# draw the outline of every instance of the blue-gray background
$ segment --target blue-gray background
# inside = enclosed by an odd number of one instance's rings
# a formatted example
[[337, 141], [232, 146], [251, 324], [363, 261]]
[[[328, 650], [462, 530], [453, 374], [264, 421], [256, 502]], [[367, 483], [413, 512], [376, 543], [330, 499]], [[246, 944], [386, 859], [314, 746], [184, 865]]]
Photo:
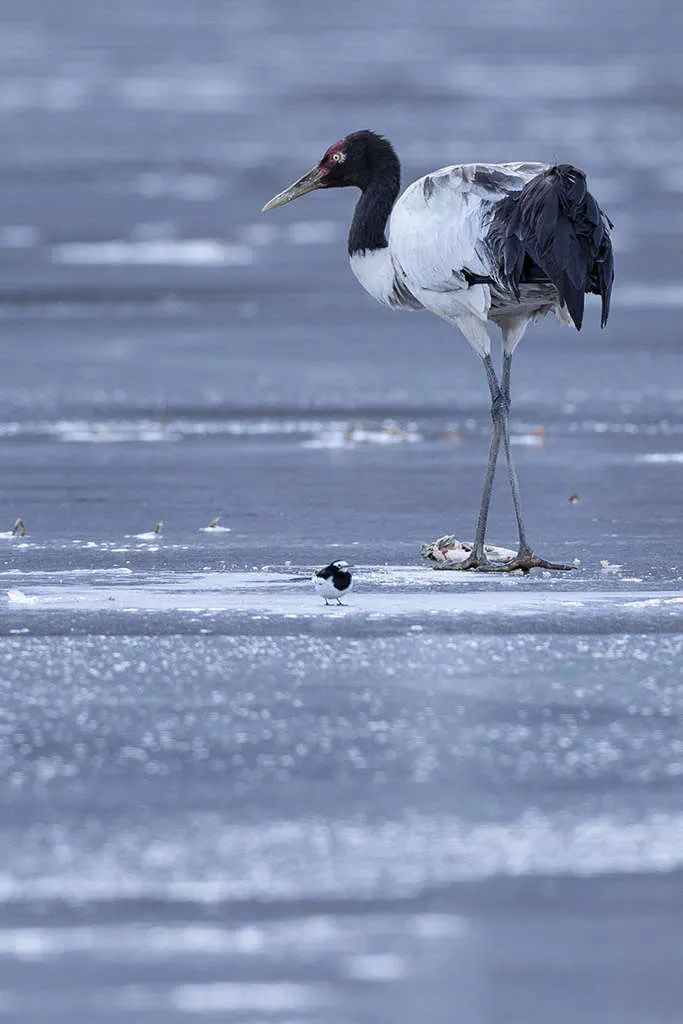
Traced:
[[[683, 36], [678, 2], [377, 2], [4, 0], [0, 14], [0, 529], [22, 515], [30, 535], [0, 540], [0, 772], [0, 1016], [14, 1021], [181, 1021], [198, 1015], [247, 1023], [410, 1024], [421, 1015], [435, 1022], [668, 1024], [679, 1019], [683, 824], [679, 606], [681, 485], [682, 136]], [[430, 583], [388, 585], [387, 612], [362, 613], [373, 596], [372, 566], [418, 564], [420, 542], [449, 531], [471, 538], [487, 441], [487, 392], [479, 363], [456, 333], [427, 315], [390, 315], [362, 293], [345, 264], [351, 194], [322, 193], [263, 218], [258, 209], [345, 133], [366, 126], [387, 134], [403, 159], [404, 181], [449, 162], [558, 159], [584, 167], [599, 201], [614, 220], [618, 277], [609, 329], [600, 333], [593, 302], [581, 336], [548, 322], [530, 330], [516, 357], [513, 416], [531, 537], [543, 554], [582, 561], [573, 579], [438, 583], [491, 603], [430, 617]], [[361, 566], [354, 609], [324, 620], [304, 587], [299, 620], [277, 598], [257, 611], [211, 610], [206, 592], [230, 591], [235, 571], [287, 564], [304, 570], [342, 552]], [[490, 538], [513, 545], [511, 511], [502, 487], [492, 510]], [[174, 593], [195, 586], [197, 608], [174, 610]], [[515, 617], [516, 593], [541, 601], [534, 614]], [[159, 543], [129, 538], [165, 520]], [[217, 513], [231, 533], [198, 532]]]

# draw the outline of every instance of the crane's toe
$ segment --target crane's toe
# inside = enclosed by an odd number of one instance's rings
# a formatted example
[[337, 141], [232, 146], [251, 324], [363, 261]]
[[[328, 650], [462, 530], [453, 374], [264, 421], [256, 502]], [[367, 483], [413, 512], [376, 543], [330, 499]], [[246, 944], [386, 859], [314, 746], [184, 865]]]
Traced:
[[538, 556], [530, 549], [522, 549], [512, 559], [499, 563], [490, 563], [481, 571], [502, 572], [510, 572], [521, 571], [526, 575], [532, 568], [538, 568], [557, 571], [572, 571], [577, 566], [567, 564], [551, 562]]

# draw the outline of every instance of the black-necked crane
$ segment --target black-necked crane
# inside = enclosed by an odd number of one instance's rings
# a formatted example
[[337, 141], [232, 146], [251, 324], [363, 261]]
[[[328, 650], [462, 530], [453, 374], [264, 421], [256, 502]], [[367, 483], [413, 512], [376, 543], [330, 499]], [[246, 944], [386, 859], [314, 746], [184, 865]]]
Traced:
[[[264, 213], [317, 189], [354, 186], [361, 190], [347, 241], [351, 267], [362, 286], [378, 301], [396, 309], [429, 310], [458, 328], [483, 361], [491, 398], [492, 431], [488, 461], [472, 553], [455, 568], [504, 571], [573, 568], [537, 557], [527, 539], [509, 436], [510, 378], [513, 353], [530, 322], [551, 313], [562, 323], [581, 329], [586, 292], [601, 295], [601, 326], [607, 323], [613, 279], [613, 260], [610, 235], [612, 225], [587, 188], [585, 174], [573, 166], [536, 163], [473, 164], [444, 167], [413, 182], [400, 197], [400, 162], [389, 141], [371, 131], [354, 132], [328, 148], [318, 164], [264, 206]], [[496, 461], [502, 439], [519, 536], [517, 556], [503, 563], [489, 564], [483, 547]], [[502, 331], [503, 365], [499, 381], [492, 361], [487, 322], [492, 320]]]

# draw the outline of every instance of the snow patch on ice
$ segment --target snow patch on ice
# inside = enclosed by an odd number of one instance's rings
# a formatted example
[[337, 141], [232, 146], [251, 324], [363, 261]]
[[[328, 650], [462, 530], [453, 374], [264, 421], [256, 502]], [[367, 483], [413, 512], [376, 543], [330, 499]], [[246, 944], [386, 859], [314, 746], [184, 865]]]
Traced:
[[644, 463], [657, 464], [683, 464], [683, 452], [670, 452], [666, 453], [649, 453], [637, 456], [636, 461]]
[[253, 262], [253, 250], [243, 245], [231, 244], [211, 238], [207, 239], [115, 240], [96, 242], [83, 242], [63, 243], [52, 247], [51, 257], [54, 263], [84, 265], [156, 265], [179, 266], [247, 266]]

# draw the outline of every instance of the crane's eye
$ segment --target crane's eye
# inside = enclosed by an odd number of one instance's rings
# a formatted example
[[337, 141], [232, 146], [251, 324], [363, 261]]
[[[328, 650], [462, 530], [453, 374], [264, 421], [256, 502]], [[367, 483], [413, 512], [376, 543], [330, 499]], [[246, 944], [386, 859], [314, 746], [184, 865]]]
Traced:
[[342, 152], [338, 151], [332, 154], [332, 161], [336, 163], [341, 163], [346, 158]]

